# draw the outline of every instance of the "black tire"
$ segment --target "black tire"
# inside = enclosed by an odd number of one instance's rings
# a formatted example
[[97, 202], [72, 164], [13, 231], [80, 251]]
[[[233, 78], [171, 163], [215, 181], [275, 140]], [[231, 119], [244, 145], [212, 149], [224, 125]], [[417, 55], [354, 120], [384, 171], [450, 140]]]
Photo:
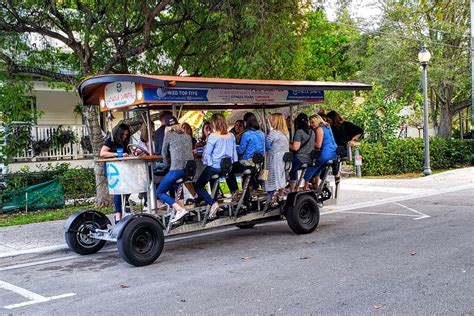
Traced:
[[295, 207], [288, 207], [286, 215], [288, 224], [294, 233], [299, 234], [306, 234], [311, 233], [317, 228], [319, 221], [319, 208], [317, 203], [314, 197], [310, 195], [306, 194], [298, 197]]
[[117, 244], [118, 250], [123, 259], [128, 263], [135, 266], [143, 266], [151, 264], [159, 257], [163, 249], [164, 243], [164, 236], [161, 225], [154, 219], [149, 217], [144, 216], [142, 217], [137, 217], [131, 220], [124, 229], [121, 237], [118, 239]]
[[256, 224], [256, 223], [249, 222], [245, 222], [243, 223], [239, 223], [234, 225], [241, 229], [249, 229], [253, 228]]
[[84, 255], [94, 254], [95, 253], [102, 249], [106, 242], [105, 240], [94, 239], [89, 237], [88, 234], [92, 229], [106, 229], [108, 224], [111, 224], [106, 217], [101, 214], [94, 211], [85, 211], [76, 218], [71, 224], [65, 234], [65, 239], [67, 244], [70, 249], [79, 254]]

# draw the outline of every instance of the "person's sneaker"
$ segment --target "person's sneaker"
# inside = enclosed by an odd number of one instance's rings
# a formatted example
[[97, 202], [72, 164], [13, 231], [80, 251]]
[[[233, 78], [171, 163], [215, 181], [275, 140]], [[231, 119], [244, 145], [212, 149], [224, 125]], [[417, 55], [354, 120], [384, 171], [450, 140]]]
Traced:
[[185, 216], [188, 212], [187, 210], [185, 210], [177, 212], [173, 218], [171, 219], [171, 223], [174, 223], [178, 221]]
[[213, 219], [217, 217], [217, 213], [219, 209], [219, 205], [216, 201], [211, 207], [209, 215], [209, 219]]

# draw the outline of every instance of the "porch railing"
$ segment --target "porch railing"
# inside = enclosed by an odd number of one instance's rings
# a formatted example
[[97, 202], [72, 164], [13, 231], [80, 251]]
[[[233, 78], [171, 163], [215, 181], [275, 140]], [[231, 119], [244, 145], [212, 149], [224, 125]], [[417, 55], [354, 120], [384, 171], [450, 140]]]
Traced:
[[[90, 145], [90, 140], [88, 130], [85, 125], [76, 124], [74, 125], [36, 125], [31, 128], [31, 143], [29, 148], [25, 149], [23, 153], [17, 157], [13, 157], [13, 162], [26, 161], [57, 160], [70, 159], [83, 159], [93, 157]], [[54, 137], [53, 135], [59, 135], [61, 130], [64, 131], [72, 131], [74, 135], [74, 141], [68, 142], [61, 146], [53, 141]]]

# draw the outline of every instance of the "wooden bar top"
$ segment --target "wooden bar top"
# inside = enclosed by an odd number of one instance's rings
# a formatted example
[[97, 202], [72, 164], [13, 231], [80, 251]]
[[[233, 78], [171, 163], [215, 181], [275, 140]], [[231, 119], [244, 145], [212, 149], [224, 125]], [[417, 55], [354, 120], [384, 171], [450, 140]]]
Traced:
[[148, 161], [149, 160], [160, 160], [163, 158], [159, 155], [145, 155], [141, 156], [130, 156], [118, 158], [101, 158], [94, 160], [97, 162], [108, 162], [121, 161], [140, 160]]

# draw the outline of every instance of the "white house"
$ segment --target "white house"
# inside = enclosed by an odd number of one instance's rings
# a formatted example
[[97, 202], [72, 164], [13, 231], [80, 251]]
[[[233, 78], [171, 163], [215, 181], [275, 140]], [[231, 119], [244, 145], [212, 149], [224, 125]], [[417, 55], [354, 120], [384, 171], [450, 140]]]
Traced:
[[[92, 154], [87, 148], [88, 130], [82, 120], [82, 115], [73, 112], [75, 108], [80, 102], [80, 98], [75, 90], [68, 91], [63, 88], [51, 86], [46, 82], [35, 80], [31, 94], [31, 105], [32, 109], [41, 112], [36, 125], [32, 127], [31, 132], [32, 146], [16, 157], [13, 157], [8, 168], [10, 172], [14, 172], [27, 165], [32, 170], [38, 169], [38, 165], [54, 162], [67, 162], [76, 165], [91, 167], [93, 166]], [[57, 136], [62, 133], [69, 135], [74, 135], [75, 140], [67, 143], [60, 147], [51, 145], [51, 140], [53, 135]], [[63, 137], [64, 141], [68, 140]]]

